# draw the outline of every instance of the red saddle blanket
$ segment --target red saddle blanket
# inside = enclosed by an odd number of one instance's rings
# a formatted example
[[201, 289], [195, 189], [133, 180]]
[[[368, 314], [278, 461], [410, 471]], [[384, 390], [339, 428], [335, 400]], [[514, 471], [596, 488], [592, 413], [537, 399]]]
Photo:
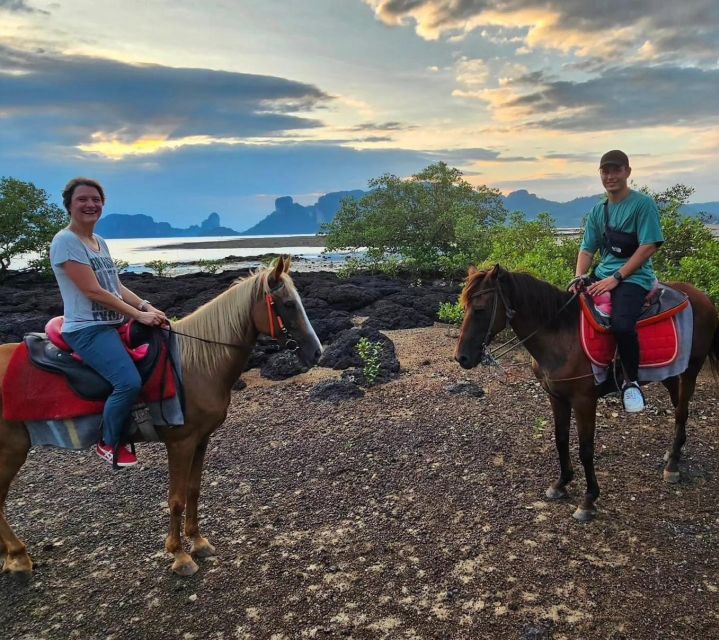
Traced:
[[[676, 322], [676, 314], [688, 306], [688, 302], [661, 314], [648, 318], [637, 323], [637, 330], [640, 348], [640, 367], [662, 367], [671, 364], [677, 357], [679, 350], [679, 339]], [[607, 367], [614, 360], [616, 353], [616, 341], [611, 331], [597, 322], [583, 297], [580, 297], [580, 339], [585, 353], [592, 363], [601, 367]]]
[[[37, 367], [30, 361], [26, 344], [22, 341], [16, 349], [12, 356], [2, 384], [3, 416], [6, 420], [57, 420], [86, 415], [102, 414], [104, 401], [87, 400], [77, 395], [71, 388], [62, 374], [45, 371]], [[143, 387], [139, 400], [146, 402], [154, 402], [174, 397], [176, 393], [175, 380], [171, 363], [165, 351], [158, 356], [158, 363]]]

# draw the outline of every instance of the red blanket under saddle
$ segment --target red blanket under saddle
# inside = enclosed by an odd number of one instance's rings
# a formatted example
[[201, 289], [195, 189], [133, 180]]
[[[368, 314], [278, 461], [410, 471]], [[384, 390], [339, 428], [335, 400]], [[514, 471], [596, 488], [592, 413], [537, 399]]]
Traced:
[[[675, 360], [679, 351], [679, 340], [676, 321], [676, 314], [687, 306], [688, 302], [660, 316], [652, 317], [637, 324], [637, 330], [640, 348], [640, 367], [646, 367], [653, 368], [667, 366]], [[610, 330], [598, 324], [586, 307], [586, 302], [581, 299], [580, 330], [581, 343], [585, 353], [592, 363], [601, 367], [608, 367], [616, 355], [616, 341]]]
[[[6, 420], [51, 420], [103, 413], [104, 401], [94, 401], [86, 400], [77, 395], [68, 384], [64, 376], [40, 369], [30, 362], [26, 345], [23, 341], [17, 348], [12, 356], [2, 385], [3, 415]], [[141, 392], [140, 399], [145, 402], [152, 402], [176, 396], [176, 386], [171, 364], [164, 350], [158, 358], [158, 364], [145, 384]], [[163, 382], [163, 367], [165, 372]]]

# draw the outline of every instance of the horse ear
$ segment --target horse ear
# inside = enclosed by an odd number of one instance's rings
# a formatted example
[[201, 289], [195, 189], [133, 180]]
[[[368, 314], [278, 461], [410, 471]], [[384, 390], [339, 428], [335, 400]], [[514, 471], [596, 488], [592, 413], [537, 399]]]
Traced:
[[286, 255], [285, 257], [284, 255], [284, 272], [288, 274], [289, 274], [291, 265], [292, 259], [290, 255]]
[[284, 256], [279, 256], [276, 261], [273, 268], [272, 273], [270, 276], [271, 280], [278, 284], [281, 280], [281, 276], [285, 269], [285, 263]]

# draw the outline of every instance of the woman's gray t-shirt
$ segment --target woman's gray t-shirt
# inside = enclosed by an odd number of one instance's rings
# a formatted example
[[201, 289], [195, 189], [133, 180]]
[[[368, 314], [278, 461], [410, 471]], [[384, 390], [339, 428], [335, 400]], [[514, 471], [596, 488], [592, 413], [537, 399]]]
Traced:
[[64, 305], [64, 315], [63, 332], [71, 332], [90, 326], [102, 324], [113, 325], [121, 324], [124, 319], [122, 314], [89, 299], [72, 281], [67, 275], [62, 265], [69, 260], [88, 265], [94, 272], [101, 287], [121, 299], [120, 284], [117, 269], [111, 257], [105, 240], [98, 235], [94, 236], [99, 244], [100, 250], [96, 252], [83, 243], [81, 239], [72, 231], [66, 228], [56, 234], [50, 246], [50, 261], [59, 286]]

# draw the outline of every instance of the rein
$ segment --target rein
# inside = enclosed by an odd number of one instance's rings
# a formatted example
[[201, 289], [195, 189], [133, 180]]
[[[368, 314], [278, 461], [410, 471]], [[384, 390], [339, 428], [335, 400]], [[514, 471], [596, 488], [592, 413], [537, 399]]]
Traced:
[[[493, 301], [491, 316], [486, 335], [482, 343], [482, 350], [488, 355], [488, 364], [498, 364], [497, 359], [503, 357], [514, 349], [524, 344], [546, 326], [540, 326], [529, 334], [524, 338], [520, 340], [516, 335], [512, 338], [498, 347], [498, 351], [506, 347], [505, 350], [495, 356], [489, 352], [489, 346], [492, 336], [492, 329], [496, 316], [498, 305], [498, 299], [500, 299], [505, 309], [505, 324], [500, 331], [506, 329], [516, 314], [515, 310], [509, 306], [507, 299], [500, 285], [499, 280], [496, 280], [496, 286], [481, 290], [472, 295], [471, 299], [488, 292], [496, 291]], [[557, 318], [561, 313], [577, 297], [579, 292], [575, 291], [569, 299], [559, 308], [550, 322]]]
[[[270, 336], [275, 342], [278, 352], [283, 348], [293, 353], [299, 349], [299, 345], [288, 330], [280, 314], [276, 309], [274, 300], [271, 293], [265, 293], [265, 301], [270, 329]], [[209, 344], [239, 349], [246, 349], [246, 345], [241, 345], [202, 338], [181, 332], [174, 329], [170, 326], [169, 328], [159, 327], [164, 331], [173, 334], [182, 336]], [[279, 345], [278, 335], [274, 328], [276, 324], [279, 328], [280, 332], [284, 341], [283, 345]]]

